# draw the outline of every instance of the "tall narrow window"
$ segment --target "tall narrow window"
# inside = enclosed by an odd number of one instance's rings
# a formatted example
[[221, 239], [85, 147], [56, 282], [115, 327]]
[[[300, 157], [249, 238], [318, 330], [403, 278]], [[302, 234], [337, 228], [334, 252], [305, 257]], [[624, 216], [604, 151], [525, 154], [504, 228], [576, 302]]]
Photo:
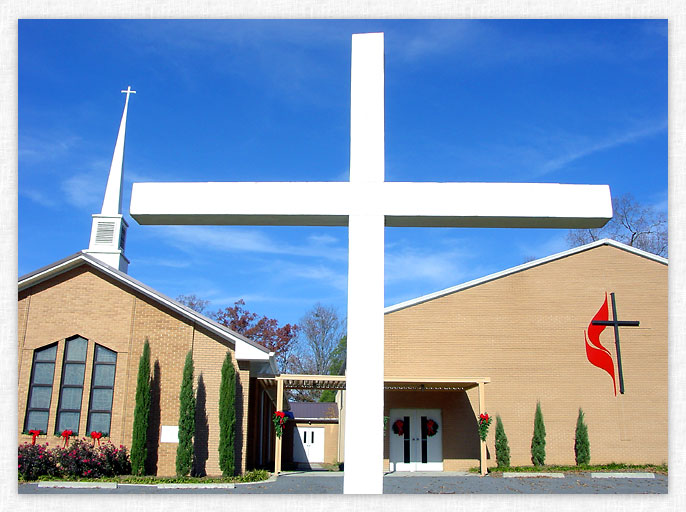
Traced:
[[87, 349], [87, 340], [78, 336], [66, 340], [65, 356], [62, 371], [62, 376], [56, 426], [56, 433], [60, 433], [66, 430], [72, 430], [76, 435], [78, 431], [82, 399]]
[[47, 429], [52, 390], [54, 374], [55, 362], [57, 351], [57, 343], [50, 346], [40, 349], [34, 351], [27, 411], [25, 421], [25, 432], [32, 430], [38, 430], [47, 434]]
[[110, 429], [114, 384], [117, 353], [99, 345], [95, 345], [95, 351], [88, 418], [87, 434], [93, 431], [100, 432], [108, 436]]

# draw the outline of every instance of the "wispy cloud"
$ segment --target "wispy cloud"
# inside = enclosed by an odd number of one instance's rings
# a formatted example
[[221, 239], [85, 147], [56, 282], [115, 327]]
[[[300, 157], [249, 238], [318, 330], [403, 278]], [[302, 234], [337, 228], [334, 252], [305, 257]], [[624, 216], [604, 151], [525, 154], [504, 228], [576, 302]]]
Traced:
[[633, 130], [608, 136], [599, 140], [592, 141], [585, 137], [578, 140], [571, 149], [562, 154], [550, 159], [539, 168], [538, 175], [544, 175], [562, 168], [575, 161], [593, 154], [626, 144], [632, 143], [642, 139], [650, 137], [667, 130], [667, 120], [657, 123], [652, 123]]
[[23, 188], [19, 190], [19, 195], [25, 197], [38, 204], [44, 207], [53, 208], [59, 204], [54, 198], [38, 190], [34, 189], [29, 189]]
[[305, 280], [320, 283], [329, 288], [333, 288], [340, 291], [347, 291], [347, 274], [344, 267], [337, 269], [327, 264], [306, 262], [304, 263], [299, 263], [292, 261], [278, 261], [273, 264], [272, 273], [276, 278], [280, 278], [284, 280]]
[[188, 260], [184, 260], [161, 258], [138, 257], [135, 262], [138, 267], [138, 265], [145, 266], [161, 267], [172, 268], [186, 268], [191, 267], [192, 263]]
[[33, 164], [42, 162], [58, 160], [69, 154], [75, 147], [79, 146], [83, 139], [79, 136], [62, 133], [56, 133], [52, 134], [38, 134], [26, 135], [20, 134], [18, 144], [18, 158], [21, 164]]
[[254, 228], [232, 227], [178, 226], [164, 226], [156, 231], [170, 243], [181, 249], [198, 248], [204, 250], [232, 253], [247, 252], [251, 253], [274, 254], [321, 258], [334, 261], [345, 261], [347, 257], [347, 248], [334, 246], [338, 239], [328, 235], [310, 236], [307, 243], [300, 245], [284, 242], [283, 238], [271, 237], [264, 231]]
[[65, 180], [61, 186], [64, 199], [70, 204], [80, 209], [88, 210], [94, 213], [100, 210], [104, 196], [105, 182], [103, 182], [102, 173], [87, 172], [73, 175]]
[[387, 250], [385, 257], [385, 280], [386, 284], [402, 282], [420, 281], [426, 283], [441, 283], [447, 279], [458, 282], [465, 277], [464, 264], [468, 257], [463, 251], [454, 249], [441, 251], [405, 247]]

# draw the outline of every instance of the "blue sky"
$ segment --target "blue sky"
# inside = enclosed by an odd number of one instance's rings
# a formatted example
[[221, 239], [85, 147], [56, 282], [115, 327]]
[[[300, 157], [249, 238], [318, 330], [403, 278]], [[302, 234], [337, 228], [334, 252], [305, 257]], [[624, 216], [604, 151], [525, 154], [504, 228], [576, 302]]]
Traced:
[[[351, 33], [385, 31], [386, 75], [386, 181], [498, 181], [609, 184], [613, 195], [632, 193], [641, 203], [667, 211], [667, 22], [663, 20], [525, 20], [163, 21], [20, 20], [19, 24], [18, 267], [20, 276], [88, 247], [92, 213], [99, 213], [125, 96], [118, 91], [132, 85], [126, 146], [124, 212], [130, 225], [126, 249], [132, 276], [170, 296], [193, 293], [210, 301], [213, 311], [243, 297], [250, 310], [293, 323], [318, 301], [335, 307], [345, 317], [347, 277], [347, 230], [343, 228], [140, 226], [127, 215], [133, 181], [337, 181], [348, 180]], [[386, 306], [567, 249], [564, 230], [386, 228]]]

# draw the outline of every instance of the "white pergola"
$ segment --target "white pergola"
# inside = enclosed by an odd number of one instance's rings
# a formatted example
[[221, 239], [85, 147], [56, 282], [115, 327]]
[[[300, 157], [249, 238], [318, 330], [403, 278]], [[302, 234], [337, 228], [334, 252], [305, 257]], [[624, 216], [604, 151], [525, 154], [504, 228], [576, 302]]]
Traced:
[[[383, 426], [384, 348], [384, 230], [385, 226], [446, 227], [533, 227], [566, 228], [601, 227], [612, 217], [609, 186], [545, 184], [470, 183], [412, 183], [384, 182], [384, 41], [382, 33], [352, 35], [350, 182], [264, 183], [247, 182], [193, 183], [134, 183], [129, 214], [141, 224], [348, 226], [349, 245], [347, 395], [344, 492], [348, 494], [381, 494], [383, 489]], [[378, 417], [378, 423], [368, 419]]]

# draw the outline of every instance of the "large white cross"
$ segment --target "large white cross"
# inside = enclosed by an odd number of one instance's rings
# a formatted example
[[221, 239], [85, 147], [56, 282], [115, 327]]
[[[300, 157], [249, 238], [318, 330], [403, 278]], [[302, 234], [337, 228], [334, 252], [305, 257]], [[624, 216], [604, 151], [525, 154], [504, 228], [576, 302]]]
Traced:
[[347, 226], [349, 239], [347, 385], [345, 432], [345, 461], [344, 492], [348, 494], [383, 493], [384, 301], [384, 226], [475, 227], [541, 227], [564, 228], [597, 227], [604, 225], [612, 216], [609, 186], [542, 184], [462, 183], [416, 183], [384, 182], [384, 42], [382, 33], [352, 35], [350, 182], [297, 182], [139, 183], [133, 185], [130, 213], [140, 224], [173, 224]]

